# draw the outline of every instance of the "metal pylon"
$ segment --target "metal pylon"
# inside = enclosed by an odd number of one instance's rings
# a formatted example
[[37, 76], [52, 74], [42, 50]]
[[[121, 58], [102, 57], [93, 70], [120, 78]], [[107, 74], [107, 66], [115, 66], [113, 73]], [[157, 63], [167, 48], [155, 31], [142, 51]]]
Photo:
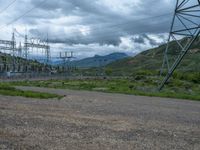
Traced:
[[159, 86], [159, 90], [162, 90], [164, 86], [168, 81], [173, 74], [176, 69], [179, 65], [184, 57], [190, 49], [191, 47], [199, 36], [200, 34], [200, 0], [177, 0], [173, 18], [172, 23], [170, 30], [167, 47], [164, 53], [164, 58], [162, 67], [161, 71], [161, 75], [163, 75], [165, 71], [166, 75], [165, 77]]

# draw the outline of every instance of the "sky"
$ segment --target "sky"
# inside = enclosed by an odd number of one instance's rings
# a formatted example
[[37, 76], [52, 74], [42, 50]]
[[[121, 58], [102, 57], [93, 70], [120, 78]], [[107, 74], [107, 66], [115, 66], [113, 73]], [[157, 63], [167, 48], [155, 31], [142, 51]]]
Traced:
[[[17, 31], [16, 36], [17, 41], [23, 43], [24, 39], [22, 38], [26, 32], [29, 38], [39, 38], [43, 40], [47, 38], [47, 34], [50, 44], [52, 57], [58, 57], [60, 51], [74, 51], [74, 55], [79, 59], [96, 55], [106, 55], [115, 52], [122, 52], [133, 56], [143, 51], [160, 45], [165, 43], [167, 38], [175, 4], [175, 0], [45, 0], [0, 0], [0, 26], [1, 34], [0, 39], [4, 39], [8, 40], [11, 39], [11, 34], [14, 27]], [[26, 11], [30, 11], [26, 15], [22, 16]], [[11, 2], [13, 4], [6, 9], [5, 9]]]

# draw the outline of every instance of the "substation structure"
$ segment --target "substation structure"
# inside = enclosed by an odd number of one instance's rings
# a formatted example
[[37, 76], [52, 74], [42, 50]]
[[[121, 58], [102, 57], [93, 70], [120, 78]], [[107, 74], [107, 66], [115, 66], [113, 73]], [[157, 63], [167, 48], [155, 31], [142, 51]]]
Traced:
[[[163, 63], [161, 71], [161, 77], [165, 76], [162, 82], [160, 83], [159, 90], [162, 90], [164, 86], [168, 81], [183, 59], [187, 53], [192, 47], [193, 44], [199, 39], [200, 31], [200, 0], [177, 0], [172, 22], [169, 35], [168, 42], [164, 55]], [[173, 46], [169, 43], [173, 42], [171, 41], [175, 42], [175, 45]]]
[[62, 65], [58, 66], [57, 70], [59, 71], [57, 72], [64, 73], [70, 75], [72, 71], [73, 72], [75, 69], [76, 71], [76, 66], [74, 66], [71, 64], [71, 60], [75, 58], [74, 56], [74, 52], [73, 51], [69, 52], [60, 52], [60, 56], [57, 58], [62, 60]]
[[[28, 35], [25, 35], [24, 39], [24, 43], [22, 47], [21, 41], [17, 47], [17, 43], [15, 37], [15, 32], [12, 33], [12, 38], [9, 42], [9, 40], [0, 40], [0, 75], [2, 76], [19, 75], [29, 73], [33, 73], [46, 72], [50, 71], [51, 68], [49, 64], [50, 64], [51, 58], [50, 51], [50, 47], [48, 44], [48, 40], [44, 42], [38, 39], [28, 39]], [[44, 58], [44, 62], [42, 63], [37, 62], [35, 59], [31, 58], [30, 59], [30, 55], [34, 53], [37, 57], [38, 50], [43, 51], [39, 53], [42, 54], [40, 53], [44, 53], [42, 57]]]

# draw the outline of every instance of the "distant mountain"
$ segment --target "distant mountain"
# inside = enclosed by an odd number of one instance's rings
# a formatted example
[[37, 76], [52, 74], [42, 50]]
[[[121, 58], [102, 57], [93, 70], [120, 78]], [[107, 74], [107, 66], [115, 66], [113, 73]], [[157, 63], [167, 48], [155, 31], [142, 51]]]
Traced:
[[[118, 74], [130, 74], [137, 71], [144, 70], [159, 70], [161, 67], [163, 60], [163, 53], [165, 50], [166, 46], [165, 44], [155, 48], [151, 49], [143, 52], [133, 57], [126, 58], [118, 61], [116, 61], [107, 65], [107, 69], [112, 70], [112, 72], [114, 72]], [[200, 36], [193, 45], [177, 69], [181, 71], [187, 72], [192, 71], [200, 71]], [[179, 48], [175, 41], [172, 41], [169, 45], [169, 58], [171, 58], [171, 63], [175, 61], [175, 57], [176, 59], [179, 53], [177, 50]], [[181, 40], [178, 42], [184, 43], [188, 42], [186, 38]]]
[[[123, 53], [114, 53], [104, 56], [96, 55], [93, 57], [86, 58], [81, 60], [75, 61], [70, 62], [70, 65], [75, 66], [79, 68], [88, 68], [99, 67], [106, 66], [106, 65], [115, 61], [123, 59], [129, 57], [127, 54]], [[56, 63], [57, 65], [61, 64], [62, 66], [62, 61], [60, 61]]]

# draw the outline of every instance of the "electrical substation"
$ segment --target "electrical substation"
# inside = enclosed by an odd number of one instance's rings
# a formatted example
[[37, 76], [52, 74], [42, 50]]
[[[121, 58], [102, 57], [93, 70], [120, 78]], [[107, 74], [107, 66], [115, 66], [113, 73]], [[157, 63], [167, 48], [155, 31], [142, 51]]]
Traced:
[[[0, 76], [8, 76], [28, 74], [51, 74], [52, 72], [56, 73], [64, 73], [68, 72], [77, 67], [73, 66], [70, 66], [70, 62], [74, 57], [73, 52], [62, 52], [55, 58], [63, 61], [62, 66], [56, 66], [56, 67], [51, 64], [51, 49], [49, 44], [49, 40], [48, 35], [45, 40], [41, 40], [38, 38], [32, 38], [27, 35], [22, 35], [15, 29], [12, 34], [10, 40], [0, 40]], [[163, 79], [159, 86], [160, 91], [168, 81], [181, 62], [184, 57], [190, 49], [195, 41], [199, 37], [200, 31], [200, 15], [200, 0], [177, 0], [172, 21], [168, 39], [168, 43], [165, 51], [164, 56], [162, 68], [160, 72]], [[23, 37], [23, 42], [17, 42], [16, 35]], [[174, 41], [176, 43], [176, 47], [171, 48], [170, 42]], [[20, 18], [29, 13], [29, 11], [22, 15]], [[101, 68], [101, 61], [99, 61], [99, 68]], [[12, 21], [11, 23], [7, 25], [12, 25]]]
[[[45, 72], [50, 71], [50, 67], [47, 66], [50, 65], [51, 57], [50, 51], [50, 47], [48, 44], [48, 37], [46, 41], [39, 40], [41, 39], [31, 38], [29, 40], [28, 35], [24, 35], [24, 41], [23, 46], [21, 42], [19, 43], [16, 42], [16, 36], [14, 36], [18, 33], [14, 31], [12, 34], [12, 36], [11, 40], [0, 40], [0, 50], [1, 54], [0, 67], [1, 76], [7, 76], [22, 75], [28, 73], [34, 73]], [[34, 55], [38, 56], [38, 52], [43, 59], [42, 63], [37, 62], [37, 58], [33, 58], [30, 56]]]

